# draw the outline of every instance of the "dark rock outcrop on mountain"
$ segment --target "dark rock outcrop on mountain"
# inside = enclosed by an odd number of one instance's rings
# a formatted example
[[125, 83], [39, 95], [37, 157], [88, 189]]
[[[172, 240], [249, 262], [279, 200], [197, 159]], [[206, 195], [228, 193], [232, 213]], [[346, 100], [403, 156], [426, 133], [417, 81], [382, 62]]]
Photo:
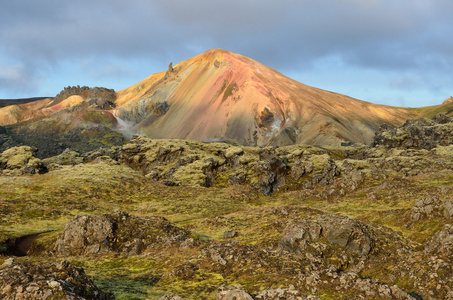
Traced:
[[141, 253], [149, 247], [161, 247], [175, 243], [181, 242], [190, 237], [190, 232], [179, 228], [172, 225], [169, 221], [162, 217], [152, 217], [144, 219], [134, 216], [132, 216], [120, 211], [116, 211], [111, 214], [92, 216], [81, 215], [75, 217], [65, 225], [65, 229], [56, 242], [53, 251], [57, 256], [71, 256], [103, 254], [113, 252], [121, 253], [129, 255], [136, 255]]
[[113, 294], [103, 292], [88, 278], [83, 269], [78, 268], [66, 261], [60, 263], [50, 264], [35, 265], [27, 263], [19, 263], [10, 258], [5, 261], [0, 267], [0, 298], [5, 300], [22, 299], [83, 299], [106, 300], [115, 298]]
[[431, 119], [424, 118], [415, 120], [410, 120], [400, 127], [396, 128], [391, 128], [387, 125], [382, 125], [376, 133], [373, 141], [372, 146], [382, 145], [391, 148], [416, 149], [423, 149], [430, 150], [438, 145], [445, 146], [453, 144], [453, 120], [448, 116], [440, 114]]
[[111, 109], [115, 107], [116, 94], [114, 90], [101, 87], [95, 87], [91, 88], [87, 86], [68, 86], [63, 89], [59, 94], [57, 94], [53, 100], [48, 106], [53, 106], [58, 104], [64, 100], [72, 96], [76, 95], [80, 96], [85, 100], [88, 105], [94, 105], [98, 108], [103, 109]]

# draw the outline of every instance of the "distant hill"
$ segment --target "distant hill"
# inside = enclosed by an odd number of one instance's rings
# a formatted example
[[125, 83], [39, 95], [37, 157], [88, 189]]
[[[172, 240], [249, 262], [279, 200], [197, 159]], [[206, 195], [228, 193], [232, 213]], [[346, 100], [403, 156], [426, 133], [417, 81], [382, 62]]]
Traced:
[[52, 98], [50, 97], [31, 97], [33, 98], [29, 98], [11, 99], [0, 99], [0, 108], [12, 105], [18, 105], [45, 99], [48, 98]]

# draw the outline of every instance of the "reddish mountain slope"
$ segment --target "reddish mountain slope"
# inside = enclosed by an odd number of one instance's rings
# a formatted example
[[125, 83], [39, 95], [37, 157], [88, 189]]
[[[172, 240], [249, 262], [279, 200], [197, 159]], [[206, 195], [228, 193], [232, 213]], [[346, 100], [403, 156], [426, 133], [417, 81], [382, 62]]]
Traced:
[[296, 143], [319, 144], [337, 144], [344, 140], [369, 143], [379, 125], [385, 123], [400, 125], [407, 119], [417, 117], [406, 109], [373, 104], [305, 85], [289, 78], [274, 70], [246, 57], [222, 50], [212, 50], [170, 67], [168, 71], [155, 74], [135, 85], [117, 93], [118, 116], [137, 125], [135, 127], [153, 138], [178, 138], [205, 141], [221, 139], [234, 140], [247, 145], [292, 144]]

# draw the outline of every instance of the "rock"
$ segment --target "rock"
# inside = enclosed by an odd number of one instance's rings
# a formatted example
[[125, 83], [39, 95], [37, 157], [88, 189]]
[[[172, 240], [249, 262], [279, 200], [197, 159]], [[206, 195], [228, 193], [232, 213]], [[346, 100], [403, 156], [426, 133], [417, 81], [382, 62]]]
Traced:
[[27, 146], [20, 146], [18, 147], [14, 147], [7, 150], [0, 154], [0, 169], [15, 170], [19, 170], [23, 174], [33, 174], [37, 173], [42, 174], [48, 172], [48, 170], [45, 164], [41, 162], [41, 160], [33, 156], [38, 149]]
[[322, 231], [322, 227], [316, 222], [313, 220], [302, 219], [296, 223], [292, 223], [287, 226], [283, 232], [279, 245], [284, 250], [295, 253], [301, 255], [309, 247], [311, 242], [319, 239]]
[[2, 267], [8, 267], [14, 265], [15, 261], [14, 258], [9, 258], [7, 259], [3, 262]]
[[444, 217], [448, 219], [452, 219], [453, 215], [453, 201], [448, 201], [444, 203], [443, 208], [443, 213]]
[[261, 291], [256, 295], [252, 298], [255, 300], [320, 300], [320, 298], [311, 295], [307, 296], [299, 293], [300, 292], [293, 287], [288, 288], [290, 289], [282, 289], [280, 288], [276, 289], [272, 289]]
[[139, 254], [149, 247], [153, 247], [162, 246], [176, 242], [179, 243], [190, 237], [190, 232], [173, 226], [168, 220], [162, 217], [151, 217], [144, 219], [129, 215], [121, 211], [117, 211], [109, 214], [94, 216], [89, 216], [83, 215], [75, 217], [66, 224], [63, 232], [56, 242], [53, 251], [56, 255], [65, 256], [90, 255], [112, 252], [122, 253], [130, 255], [135, 255]]
[[337, 244], [359, 255], [368, 255], [374, 247], [376, 240], [376, 235], [371, 228], [364, 224], [351, 218], [334, 215], [322, 215], [313, 220], [304, 219], [288, 225], [283, 232], [279, 245], [283, 249], [300, 255], [310, 248], [310, 244], [319, 240], [321, 236], [327, 239], [330, 244]]
[[444, 210], [444, 206], [441, 200], [436, 197], [426, 197], [428, 198], [423, 198], [417, 201], [413, 207], [411, 211], [411, 218], [416, 221], [442, 215]]
[[49, 264], [35, 265], [28, 263], [17, 263], [9, 259], [7, 264], [4, 263], [0, 268], [0, 299], [97, 299], [101, 300], [114, 299], [113, 294], [103, 292], [88, 278], [83, 269], [78, 268], [66, 261], [56, 264]]
[[[155, 299], [158, 300], [185, 300], [185, 299], [179, 296], [175, 295], [163, 295], [165, 296]], [[149, 300], [151, 299], [147, 299], [145, 300]]]
[[82, 163], [83, 163], [84, 159], [79, 153], [68, 148], [60, 154], [59, 155], [48, 158], [43, 159], [43, 162], [47, 165], [51, 164], [66, 165], [76, 165]]
[[170, 272], [169, 276], [171, 277], [175, 277], [180, 278], [178, 279], [188, 280], [192, 279], [195, 273], [199, 268], [194, 264], [190, 262], [186, 262], [177, 266]]
[[407, 149], [411, 148], [416, 149], [425, 149], [430, 150], [439, 145], [444, 146], [453, 144], [453, 122], [451, 118], [441, 114], [430, 120], [423, 118], [415, 120], [408, 120], [405, 124], [398, 128], [391, 128], [386, 125], [381, 126], [376, 133], [373, 141], [372, 146], [383, 145], [389, 148], [400, 148]]
[[364, 224], [351, 218], [334, 215], [324, 215], [317, 218], [317, 220], [323, 229], [322, 230], [322, 235], [326, 237], [329, 242], [340, 245], [360, 255], [369, 255], [375, 244], [376, 236], [374, 232], [371, 228]]
[[449, 98], [445, 100], [442, 104], [444, 105], [449, 103], [453, 103], [453, 96], [450, 96]]
[[216, 297], [216, 300], [253, 300], [252, 296], [240, 286], [236, 285], [234, 286], [223, 286], [219, 287], [219, 289], [218, 293]]
[[425, 246], [425, 253], [431, 255], [439, 255], [446, 258], [451, 258], [453, 255], [453, 226], [449, 224], [445, 224], [443, 228], [434, 235]]
[[287, 170], [287, 166], [284, 164], [283, 160], [276, 155], [275, 152], [268, 149], [264, 149], [259, 155], [260, 163], [261, 168], [256, 170], [258, 174], [261, 190], [263, 194], [268, 195], [276, 191], [285, 184], [285, 178]]
[[301, 179], [304, 174], [311, 173], [313, 170], [313, 163], [309, 161], [305, 161], [301, 159], [296, 159], [291, 169], [290, 176], [295, 180], [297, 180]]
[[121, 147], [117, 146], [113, 146], [111, 147], [107, 147], [109, 148], [103, 147], [99, 148], [99, 149], [88, 152], [83, 155], [85, 163], [86, 162], [90, 162], [100, 157], [104, 157], [106, 156], [117, 162], [120, 160], [121, 154]]
[[230, 239], [235, 237], [239, 234], [235, 231], [225, 231], [223, 234], [222, 238], [225, 239]]

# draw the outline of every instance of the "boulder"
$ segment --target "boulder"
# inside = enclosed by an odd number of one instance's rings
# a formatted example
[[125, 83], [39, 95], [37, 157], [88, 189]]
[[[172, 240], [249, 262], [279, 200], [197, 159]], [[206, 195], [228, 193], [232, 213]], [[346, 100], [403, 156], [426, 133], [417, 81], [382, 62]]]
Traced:
[[300, 255], [307, 250], [308, 247], [310, 247], [311, 242], [318, 240], [321, 236], [322, 228], [316, 221], [307, 219], [302, 219], [295, 223], [290, 223], [285, 229], [280, 240], [279, 246], [285, 250]]
[[93, 283], [87, 276], [82, 268], [78, 268], [66, 261], [60, 263], [36, 265], [28, 263], [17, 263], [12, 258], [6, 260], [0, 268], [0, 299], [9, 299], [97, 299], [101, 300], [114, 299], [113, 294], [103, 292], [97, 287]]
[[43, 162], [47, 165], [51, 164], [66, 165], [76, 165], [82, 163], [83, 163], [84, 159], [79, 153], [68, 148], [60, 154], [59, 155], [43, 159]]
[[223, 234], [222, 238], [225, 239], [230, 239], [235, 237], [239, 234], [238, 233], [237, 231], [225, 231]]
[[444, 206], [443, 202], [436, 197], [426, 197], [418, 200], [412, 208], [411, 212], [411, 216], [412, 220], [416, 221], [442, 215], [444, 210]]
[[443, 206], [443, 214], [445, 218], [450, 219], [453, 217], [453, 201], [446, 201]]
[[298, 222], [289, 224], [285, 229], [282, 235], [279, 245], [283, 249], [300, 255], [306, 251], [312, 242], [320, 241], [321, 237], [325, 238], [330, 244], [337, 244], [359, 255], [368, 255], [373, 249], [376, 242], [376, 235], [370, 227], [356, 220], [346, 217], [334, 215], [322, 215], [313, 220], [307, 219], [299, 220]]
[[253, 300], [252, 296], [240, 286], [238, 285], [234, 285], [236, 286], [223, 286], [219, 287], [219, 290], [217, 295], [216, 300]]
[[254, 300], [319, 300], [321, 299], [317, 297], [312, 295], [304, 295], [300, 293], [295, 288], [291, 286], [289, 289], [281, 289], [283, 288], [272, 289], [261, 291], [256, 295], [254, 296]]
[[76, 216], [66, 224], [63, 232], [56, 242], [53, 251], [56, 255], [65, 256], [71, 256], [101, 254], [112, 252], [122, 253], [130, 255], [136, 255], [141, 253], [147, 248], [167, 245], [176, 242], [182, 242], [190, 236], [190, 232], [174, 226], [166, 219], [162, 217], [139, 218], [120, 211], [116, 211], [110, 214], [92, 216], [82, 215]]
[[46, 165], [38, 158], [34, 157], [34, 154], [38, 149], [27, 146], [20, 146], [18, 147], [14, 147], [6, 150], [0, 154], [0, 169], [13, 170], [19, 170], [23, 174], [33, 174], [37, 173], [42, 174], [48, 172]]
[[453, 255], [453, 226], [449, 224], [445, 224], [443, 228], [434, 235], [428, 242], [425, 247], [425, 253], [429, 255], [438, 255], [447, 258], [451, 258]]
[[175, 295], [165, 295], [161, 297], [156, 299], [157, 300], [185, 300], [185, 299], [179, 296]]

